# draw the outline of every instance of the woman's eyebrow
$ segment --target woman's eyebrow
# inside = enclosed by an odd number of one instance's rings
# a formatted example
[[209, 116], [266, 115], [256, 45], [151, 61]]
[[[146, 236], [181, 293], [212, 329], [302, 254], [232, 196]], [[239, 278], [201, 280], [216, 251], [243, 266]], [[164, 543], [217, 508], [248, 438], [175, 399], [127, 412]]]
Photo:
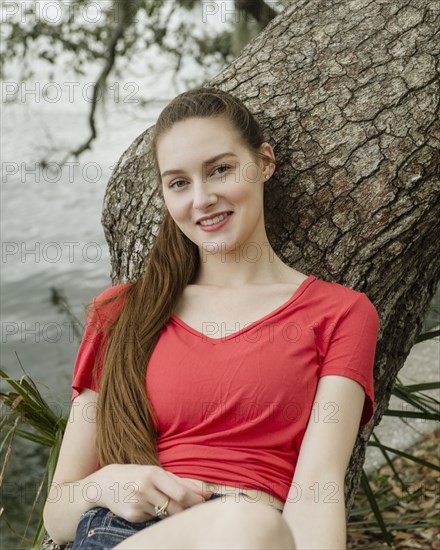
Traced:
[[[232, 156], [237, 157], [237, 155], [231, 152], [226, 152], [215, 156], [205, 161], [204, 164], [210, 164], [226, 156]], [[184, 170], [182, 169], [170, 169], [172, 170], [167, 170], [162, 173], [161, 176], [162, 178], [166, 176], [167, 175], [184, 172]]]

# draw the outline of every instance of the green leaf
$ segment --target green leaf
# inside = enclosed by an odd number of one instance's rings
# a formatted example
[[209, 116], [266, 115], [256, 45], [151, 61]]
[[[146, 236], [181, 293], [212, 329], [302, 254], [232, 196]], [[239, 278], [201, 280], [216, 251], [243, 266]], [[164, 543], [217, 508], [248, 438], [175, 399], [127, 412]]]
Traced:
[[392, 545], [392, 538], [390, 533], [388, 532], [387, 527], [378, 505], [375, 498], [373, 491], [372, 491], [367, 477], [364, 470], [362, 470], [361, 481], [362, 486], [366, 496], [371, 506], [373, 512], [375, 516], [387, 544]]
[[410, 460], [432, 469], [436, 471], [440, 471], [440, 466], [437, 465], [410, 454], [403, 451], [370, 441], [368, 441], [367, 446], [378, 447], [394, 453]]
[[406, 411], [391, 409], [387, 409], [383, 415], [386, 416], [392, 416], [400, 418], [412, 418], [428, 420], [432, 420], [439, 421], [440, 417], [440, 412], [439, 414], [435, 413], [420, 412], [414, 411], [410, 411], [404, 410]]
[[414, 343], [415, 344], [431, 339], [435, 338], [439, 336], [440, 336], [440, 330], [434, 330], [432, 331], [427, 332], [420, 334], [419, 334]]
[[373, 437], [376, 441], [378, 445], [378, 447], [383, 455], [387, 463], [402, 486], [406, 489], [406, 485], [402, 479], [400, 478], [392, 460], [389, 456], [386, 449], [385, 448], [382, 444], [379, 439], [373, 431]]

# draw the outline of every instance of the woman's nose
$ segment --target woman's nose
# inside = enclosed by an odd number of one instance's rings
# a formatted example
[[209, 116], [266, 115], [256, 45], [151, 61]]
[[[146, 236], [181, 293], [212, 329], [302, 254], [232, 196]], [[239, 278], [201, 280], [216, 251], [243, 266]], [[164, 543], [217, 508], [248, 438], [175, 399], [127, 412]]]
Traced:
[[193, 204], [194, 209], [204, 209], [213, 204], [217, 201], [215, 194], [210, 191], [206, 185], [202, 184], [199, 185], [195, 184], [193, 188], [194, 189]]

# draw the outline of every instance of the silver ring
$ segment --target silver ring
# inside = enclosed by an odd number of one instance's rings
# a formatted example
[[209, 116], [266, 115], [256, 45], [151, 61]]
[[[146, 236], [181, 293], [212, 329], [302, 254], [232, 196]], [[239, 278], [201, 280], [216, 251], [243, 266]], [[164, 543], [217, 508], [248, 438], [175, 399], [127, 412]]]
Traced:
[[155, 516], [153, 517], [157, 517], [161, 518], [166, 517], [169, 515], [168, 511], [166, 511], [166, 509], [169, 503], [170, 499], [168, 498], [166, 503], [161, 507], [157, 506], [155, 506]]

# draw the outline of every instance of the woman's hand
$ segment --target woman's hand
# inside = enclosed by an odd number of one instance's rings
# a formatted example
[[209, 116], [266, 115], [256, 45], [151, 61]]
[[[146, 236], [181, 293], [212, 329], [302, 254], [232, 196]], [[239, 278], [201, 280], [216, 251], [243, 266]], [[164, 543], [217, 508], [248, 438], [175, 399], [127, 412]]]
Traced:
[[181, 478], [156, 465], [114, 464], [110, 464], [95, 472], [100, 486], [98, 490], [100, 497], [97, 506], [107, 507], [115, 514], [131, 522], [142, 522], [150, 519], [155, 516], [155, 506], [161, 507], [170, 499], [166, 510], [170, 516], [187, 508], [203, 502], [210, 496], [209, 491], [204, 492], [196, 483]]

